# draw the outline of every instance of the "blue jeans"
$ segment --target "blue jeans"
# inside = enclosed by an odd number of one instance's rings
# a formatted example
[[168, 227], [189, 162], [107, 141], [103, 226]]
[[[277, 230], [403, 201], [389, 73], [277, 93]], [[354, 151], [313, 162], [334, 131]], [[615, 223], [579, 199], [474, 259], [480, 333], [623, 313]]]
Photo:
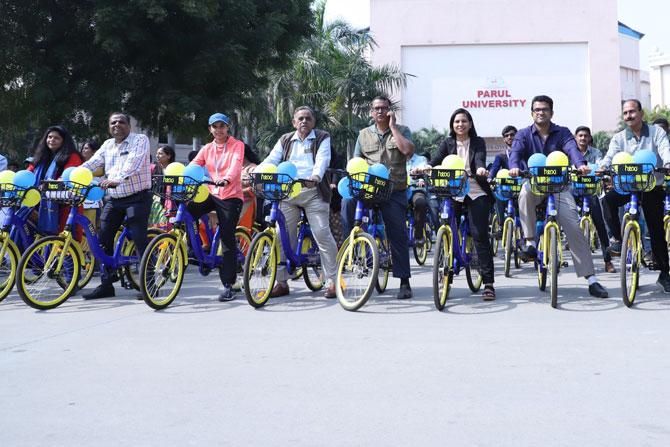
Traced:
[[[393, 191], [389, 200], [379, 205], [380, 209], [385, 226], [386, 234], [391, 246], [393, 276], [402, 279], [411, 277], [409, 257], [409, 252], [406, 227], [406, 213], [408, 205], [406, 191]], [[352, 229], [355, 215], [356, 204], [357, 200], [342, 198], [341, 213], [344, 234], [348, 236]]]

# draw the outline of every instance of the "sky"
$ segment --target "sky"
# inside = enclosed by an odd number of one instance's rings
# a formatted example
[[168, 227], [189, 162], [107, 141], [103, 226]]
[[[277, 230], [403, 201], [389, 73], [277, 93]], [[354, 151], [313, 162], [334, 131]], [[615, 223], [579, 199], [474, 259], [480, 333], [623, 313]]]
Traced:
[[[640, 42], [640, 62], [642, 70], [649, 70], [648, 57], [656, 47], [666, 54], [670, 54], [670, 0], [617, 0], [618, 16], [621, 22], [645, 35]], [[369, 8], [369, 0], [328, 0], [326, 7], [326, 19], [330, 21], [340, 18], [345, 20], [354, 26], [360, 28], [369, 26], [370, 19]]]

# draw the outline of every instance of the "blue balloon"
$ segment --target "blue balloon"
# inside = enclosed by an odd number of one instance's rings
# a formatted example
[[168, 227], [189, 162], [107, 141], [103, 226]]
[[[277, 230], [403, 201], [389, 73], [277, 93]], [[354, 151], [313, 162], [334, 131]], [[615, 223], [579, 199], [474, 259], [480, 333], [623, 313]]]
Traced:
[[30, 171], [26, 170], [23, 170], [16, 172], [13, 182], [15, 186], [22, 188], [28, 188], [35, 185], [36, 177], [34, 173]]
[[338, 183], [337, 189], [342, 198], [350, 199], [351, 197], [349, 186], [349, 182], [350, 182], [348, 177], [343, 177]]
[[186, 183], [200, 182], [204, 179], [205, 171], [203, 167], [199, 165], [195, 164], [189, 164], [184, 170], [182, 175], [185, 177], [189, 177], [194, 180], [185, 179]]
[[96, 201], [101, 200], [104, 196], [104, 190], [97, 186], [93, 186], [89, 191], [87, 195], [86, 199], [92, 201]]
[[76, 168], [74, 167], [69, 167], [64, 170], [61, 176], [61, 179], [65, 182], [68, 187], [71, 187], [71, 182], [70, 184], [69, 179], [71, 172]]
[[596, 172], [599, 168], [598, 164], [594, 163], [590, 163], [589, 166], [591, 170], [589, 174], [587, 175], [592, 176], [596, 176]]
[[378, 163], [369, 167], [368, 172], [369, 174], [386, 179], [388, 179], [390, 174], [390, 172], [388, 168], [384, 165], [380, 163]]
[[636, 151], [633, 155], [633, 161], [639, 164], [643, 164], [642, 169], [644, 173], [648, 173], [652, 172], [657, 163], [657, 157], [654, 151], [647, 149]]
[[[281, 162], [277, 167], [277, 174], [284, 174], [292, 179], [296, 179], [298, 174], [297, 171], [297, 167], [293, 163], [289, 161]], [[284, 177], [279, 177], [284, 181], [289, 181]]]
[[535, 153], [528, 159], [528, 163], [527, 163], [529, 168], [542, 167], [546, 166], [546, 158], [547, 158], [544, 154], [540, 153]]

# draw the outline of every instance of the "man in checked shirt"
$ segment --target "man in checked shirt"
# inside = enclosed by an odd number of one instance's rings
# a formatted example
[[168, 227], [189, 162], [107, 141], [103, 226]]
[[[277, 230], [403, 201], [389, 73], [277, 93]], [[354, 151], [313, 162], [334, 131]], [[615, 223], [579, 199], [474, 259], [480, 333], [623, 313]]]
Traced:
[[[131, 127], [129, 118], [125, 113], [115, 112], [109, 116], [109, 132], [111, 136], [90, 159], [82, 165], [92, 171], [104, 166], [106, 179], [99, 184], [106, 192], [106, 201], [101, 214], [99, 240], [107, 255], [113, 255], [114, 237], [127, 216], [126, 224], [140, 255], [144, 252], [151, 204], [150, 144], [147, 136], [130, 132]], [[94, 299], [115, 296], [113, 282], [119, 280], [113, 271], [106, 269], [101, 274], [101, 284], [90, 292], [82, 295], [84, 299]]]

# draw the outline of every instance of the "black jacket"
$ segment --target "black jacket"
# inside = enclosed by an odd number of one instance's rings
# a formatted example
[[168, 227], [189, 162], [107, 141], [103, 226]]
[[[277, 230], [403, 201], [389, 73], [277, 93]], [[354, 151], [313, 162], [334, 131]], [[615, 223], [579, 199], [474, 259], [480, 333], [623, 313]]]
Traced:
[[[479, 167], [486, 169], [486, 145], [484, 139], [480, 137], [475, 137], [470, 139], [469, 155], [469, 159], [470, 172], [474, 175]], [[441, 144], [438, 150], [438, 154], [431, 160], [431, 166], [435, 166], [440, 165], [445, 157], [452, 154], [457, 154], [457, 147], [456, 140], [451, 137], [447, 137]], [[485, 176], [475, 176], [475, 180], [486, 194], [491, 196], [492, 192], [489, 184]]]

